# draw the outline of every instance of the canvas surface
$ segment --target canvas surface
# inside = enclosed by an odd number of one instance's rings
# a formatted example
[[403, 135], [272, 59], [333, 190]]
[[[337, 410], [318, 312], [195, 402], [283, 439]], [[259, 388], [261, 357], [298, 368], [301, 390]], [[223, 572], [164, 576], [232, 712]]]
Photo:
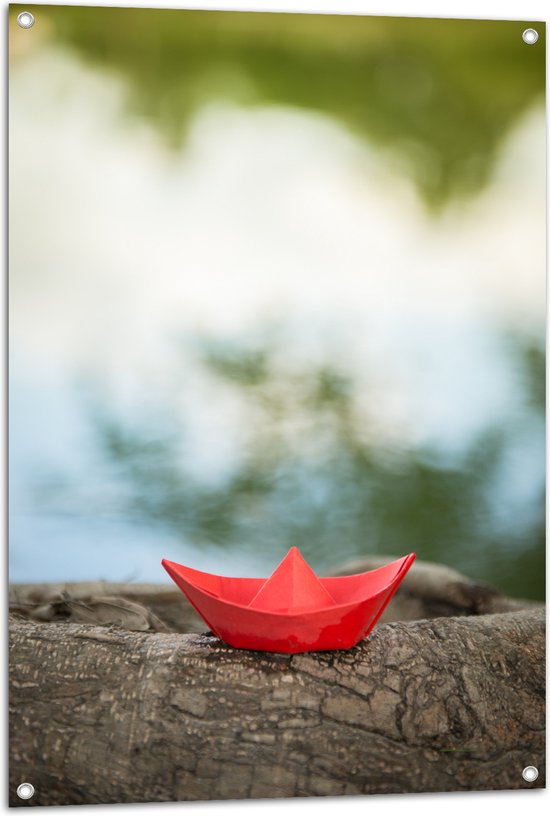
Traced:
[[[56, 6], [9, 6], [10, 337], [10, 800], [13, 805], [92, 804], [544, 787], [545, 287], [546, 196], [545, 25], [537, 22]], [[33, 786], [29, 799], [16, 794], [21, 783]]]

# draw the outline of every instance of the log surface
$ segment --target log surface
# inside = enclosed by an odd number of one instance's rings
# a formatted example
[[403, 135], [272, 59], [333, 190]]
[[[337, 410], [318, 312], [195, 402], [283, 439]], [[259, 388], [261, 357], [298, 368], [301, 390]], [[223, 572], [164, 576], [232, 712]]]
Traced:
[[[9, 592], [10, 608], [13, 613], [31, 620], [84, 623], [103, 625], [116, 624], [124, 628], [142, 631], [201, 633], [205, 632], [205, 624], [185, 597], [173, 584], [121, 583], [91, 581], [35, 584], [11, 584]], [[489, 614], [542, 607], [541, 603], [505, 597], [494, 587], [479, 583], [444, 565], [416, 560], [380, 619], [380, 623], [440, 617]], [[345, 563], [334, 575], [347, 575], [375, 569], [397, 558], [393, 556], [371, 557]]]
[[[16, 617], [11, 620], [10, 699], [11, 754], [10, 771], [10, 804], [41, 805], [174, 801], [349, 794], [534, 788], [545, 785], [544, 764], [544, 612], [540, 608], [494, 614], [382, 624], [353, 650], [285, 655], [232, 649], [211, 635], [127, 631], [119, 628], [72, 623], [41, 623]], [[32, 782], [37, 792], [24, 804], [14, 793], [21, 781]], [[535, 783], [524, 782], [521, 773], [525, 765], [536, 765], [540, 775]]]

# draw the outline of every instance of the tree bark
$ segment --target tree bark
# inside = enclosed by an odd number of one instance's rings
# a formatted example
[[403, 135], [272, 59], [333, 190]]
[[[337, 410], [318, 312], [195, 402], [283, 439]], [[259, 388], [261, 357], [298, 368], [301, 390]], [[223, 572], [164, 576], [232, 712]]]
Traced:
[[[394, 623], [377, 626], [369, 637], [352, 650], [289, 655], [237, 650], [223, 644], [212, 635], [171, 634], [69, 623], [62, 625], [15, 618], [11, 619], [11, 732], [10, 803], [44, 805], [205, 800], [322, 795], [529, 788], [544, 786], [544, 612], [538, 608], [503, 613]], [[23, 780], [32, 783], [37, 791], [29, 803], [19, 800], [14, 791]], [[523, 781], [522, 770], [527, 764], [537, 766], [540, 775], [534, 784]]]
[[[10, 610], [18, 615], [37, 621], [87, 622], [102, 625], [116, 624], [132, 630], [165, 632], [204, 633], [206, 625], [182, 593], [171, 584], [117, 583], [96, 581], [73, 583], [13, 584], [10, 588]], [[393, 599], [382, 615], [379, 623], [441, 617], [488, 614], [540, 607], [536, 602], [505, 597], [494, 587], [475, 582], [458, 572], [440, 564], [416, 560]], [[341, 575], [357, 573], [377, 568], [397, 557], [387, 556], [366, 558], [349, 562], [332, 574]]]

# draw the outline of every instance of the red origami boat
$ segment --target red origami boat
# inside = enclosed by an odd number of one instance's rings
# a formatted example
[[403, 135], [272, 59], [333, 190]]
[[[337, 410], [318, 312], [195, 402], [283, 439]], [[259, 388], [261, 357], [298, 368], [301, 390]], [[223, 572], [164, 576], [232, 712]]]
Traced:
[[233, 578], [203, 572], [163, 559], [162, 564], [213, 633], [222, 640], [237, 648], [289, 653], [317, 650], [350, 649], [371, 631], [415, 560], [415, 554], [410, 554], [377, 569], [349, 576], [318, 578], [296, 548], [292, 547], [269, 578]]

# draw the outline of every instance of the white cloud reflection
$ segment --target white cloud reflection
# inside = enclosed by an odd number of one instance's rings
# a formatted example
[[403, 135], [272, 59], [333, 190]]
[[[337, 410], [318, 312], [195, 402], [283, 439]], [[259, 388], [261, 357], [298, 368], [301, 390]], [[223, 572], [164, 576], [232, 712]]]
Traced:
[[[330, 355], [370, 384], [362, 399], [372, 409], [373, 384], [377, 396], [376, 433], [416, 443], [433, 442], [453, 451], [518, 401], [517, 385], [501, 350], [496, 330], [508, 327], [540, 335], [544, 324], [545, 138], [543, 108], [531, 112], [503, 145], [493, 184], [473, 202], [450, 206], [438, 220], [429, 216], [410, 183], [394, 173], [381, 156], [325, 117], [285, 108], [245, 109], [219, 104], [204, 109], [193, 123], [186, 150], [168, 157], [148, 124], [122, 118], [123, 92], [114, 80], [88, 70], [72, 57], [45, 49], [13, 68], [11, 96], [11, 331], [14, 410], [24, 418], [12, 430], [12, 465], [15, 474], [14, 577], [30, 579], [18, 558], [32, 538], [16, 520], [23, 507], [28, 472], [39, 459], [63, 470], [64, 445], [75, 457], [66, 474], [85, 469], [93, 457], [70, 442], [60, 410], [46, 407], [64, 399], [84, 440], [84, 422], [70, 393], [73, 381], [93, 381], [124, 411], [140, 402], [182, 399], [196, 430], [197, 459], [208, 472], [236, 454], [239, 406], [208, 399], [208, 387], [189, 366], [195, 394], [180, 395], [173, 381], [182, 371], [178, 338], [200, 332], [242, 336], [274, 323], [288, 325], [288, 359]], [[64, 567], [56, 567], [61, 577], [93, 577], [66, 550]], [[109, 546], [94, 555], [98, 575], [106, 574]], [[148, 574], [151, 552], [138, 562], [138, 578]], [[42, 404], [44, 423], [22, 406]], [[57, 424], [57, 433], [47, 433], [46, 423]]]

